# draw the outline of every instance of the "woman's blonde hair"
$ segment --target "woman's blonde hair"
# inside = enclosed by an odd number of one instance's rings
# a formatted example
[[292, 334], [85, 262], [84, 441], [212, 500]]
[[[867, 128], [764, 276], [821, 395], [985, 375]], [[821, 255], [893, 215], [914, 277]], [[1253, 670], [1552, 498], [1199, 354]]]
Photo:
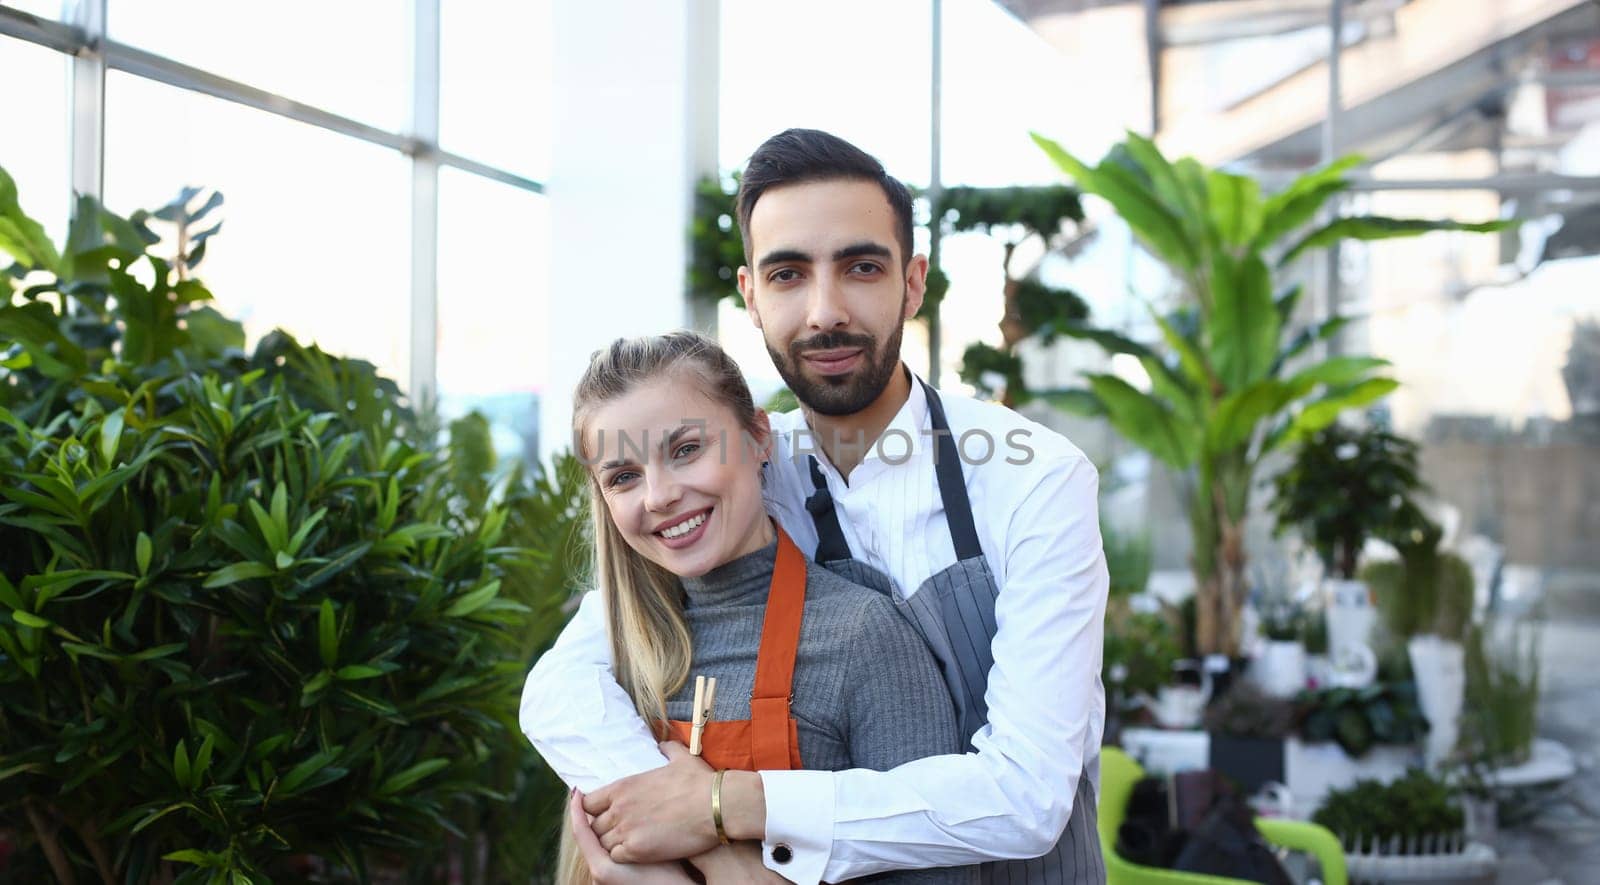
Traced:
[[[682, 586], [677, 576], [634, 551], [623, 538], [606, 508], [598, 477], [589, 472], [594, 578], [604, 601], [615, 677], [646, 722], [666, 721], [666, 701], [688, 678], [692, 652]], [[646, 383], [683, 372], [696, 379], [706, 397], [729, 408], [741, 429], [755, 439], [764, 440], [768, 432], [738, 366], [716, 342], [694, 332], [679, 331], [661, 335], [617, 339], [608, 347], [595, 352], [573, 395], [574, 446], [584, 445], [595, 410]], [[566, 885], [591, 881], [564, 819], [558, 881]]]

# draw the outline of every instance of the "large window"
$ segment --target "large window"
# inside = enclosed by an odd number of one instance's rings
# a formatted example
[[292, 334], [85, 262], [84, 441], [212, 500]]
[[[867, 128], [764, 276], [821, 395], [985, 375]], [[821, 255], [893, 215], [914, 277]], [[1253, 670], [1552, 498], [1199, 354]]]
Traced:
[[292, 0], [243, 11], [200, 0], [9, 0], [0, 7], [0, 69], [10, 121], [25, 121], [27, 136], [0, 144], [0, 162], [17, 181], [23, 204], [59, 243], [65, 237], [74, 181], [121, 214], [165, 204], [187, 186], [215, 189], [224, 195], [222, 234], [210, 241], [202, 273], [226, 313], [243, 321], [251, 343], [277, 327], [336, 354], [370, 359], [421, 402], [438, 403], [447, 416], [475, 406], [490, 412], [503, 451], [529, 451], [523, 440], [535, 418], [544, 359], [526, 344], [544, 310], [547, 210], [539, 181], [549, 168], [549, 1], [518, 3], [364, 0], [331, 4]]
[[[22, 208], [42, 223], [54, 242], [63, 241], [66, 232], [70, 189], [68, 94], [68, 58], [52, 50], [0, 37], [0, 83], [7, 83], [5, 101], [10, 133], [0, 145], [0, 164], [16, 182]], [[28, 137], [16, 137], [24, 130]]]

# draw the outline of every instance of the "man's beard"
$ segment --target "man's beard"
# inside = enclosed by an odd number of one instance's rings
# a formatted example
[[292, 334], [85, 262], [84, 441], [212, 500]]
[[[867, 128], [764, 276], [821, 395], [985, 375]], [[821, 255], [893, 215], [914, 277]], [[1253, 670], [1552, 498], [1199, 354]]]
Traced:
[[[874, 336], [841, 332], [826, 332], [790, 343], [787, 356], [766, 342], [768, 353], [783, 380], [801, 404], [822, 415], [833, 417], [849, 415], [862, 411], [881, 395], [899, 365], [904, 325], [898, 322], [880, 349]], [[862, 365], [850, 373], [811, 380], [803, 374], [803, 352], [859, 347], [862, 352]]]

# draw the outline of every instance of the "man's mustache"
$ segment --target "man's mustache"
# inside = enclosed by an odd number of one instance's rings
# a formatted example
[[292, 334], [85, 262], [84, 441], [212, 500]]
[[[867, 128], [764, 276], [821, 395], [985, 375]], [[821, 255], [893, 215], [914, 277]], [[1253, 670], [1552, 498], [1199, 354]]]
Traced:
[[848, 333], [840, 331], [821, 333], [810, 338], [798, 340], [790, 345], [790, 355], [797, 359], [807, 352], [858, 348], [868, 353], [874, 352], [875, 339], [869, 335]]

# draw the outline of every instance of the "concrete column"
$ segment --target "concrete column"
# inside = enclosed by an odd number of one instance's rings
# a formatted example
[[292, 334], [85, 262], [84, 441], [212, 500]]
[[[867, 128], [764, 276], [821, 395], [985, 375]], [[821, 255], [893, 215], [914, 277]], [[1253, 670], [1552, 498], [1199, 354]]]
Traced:
[[592, 352], [618, 336], [657, 333], [688, 326], [706, 327], [702, 314], [691, 311], [684, 288], [688, 231], [695, 179], [716, 169], [719, 0], [666, 0], [620, 5], [580, 0], [553, 0], [553, 81], [552, 158], [547, 190], [551, 223], [548, 347], [550, 364], [540, 409], [540, 455], [545, 459], [571, 445], [571, 393]]

